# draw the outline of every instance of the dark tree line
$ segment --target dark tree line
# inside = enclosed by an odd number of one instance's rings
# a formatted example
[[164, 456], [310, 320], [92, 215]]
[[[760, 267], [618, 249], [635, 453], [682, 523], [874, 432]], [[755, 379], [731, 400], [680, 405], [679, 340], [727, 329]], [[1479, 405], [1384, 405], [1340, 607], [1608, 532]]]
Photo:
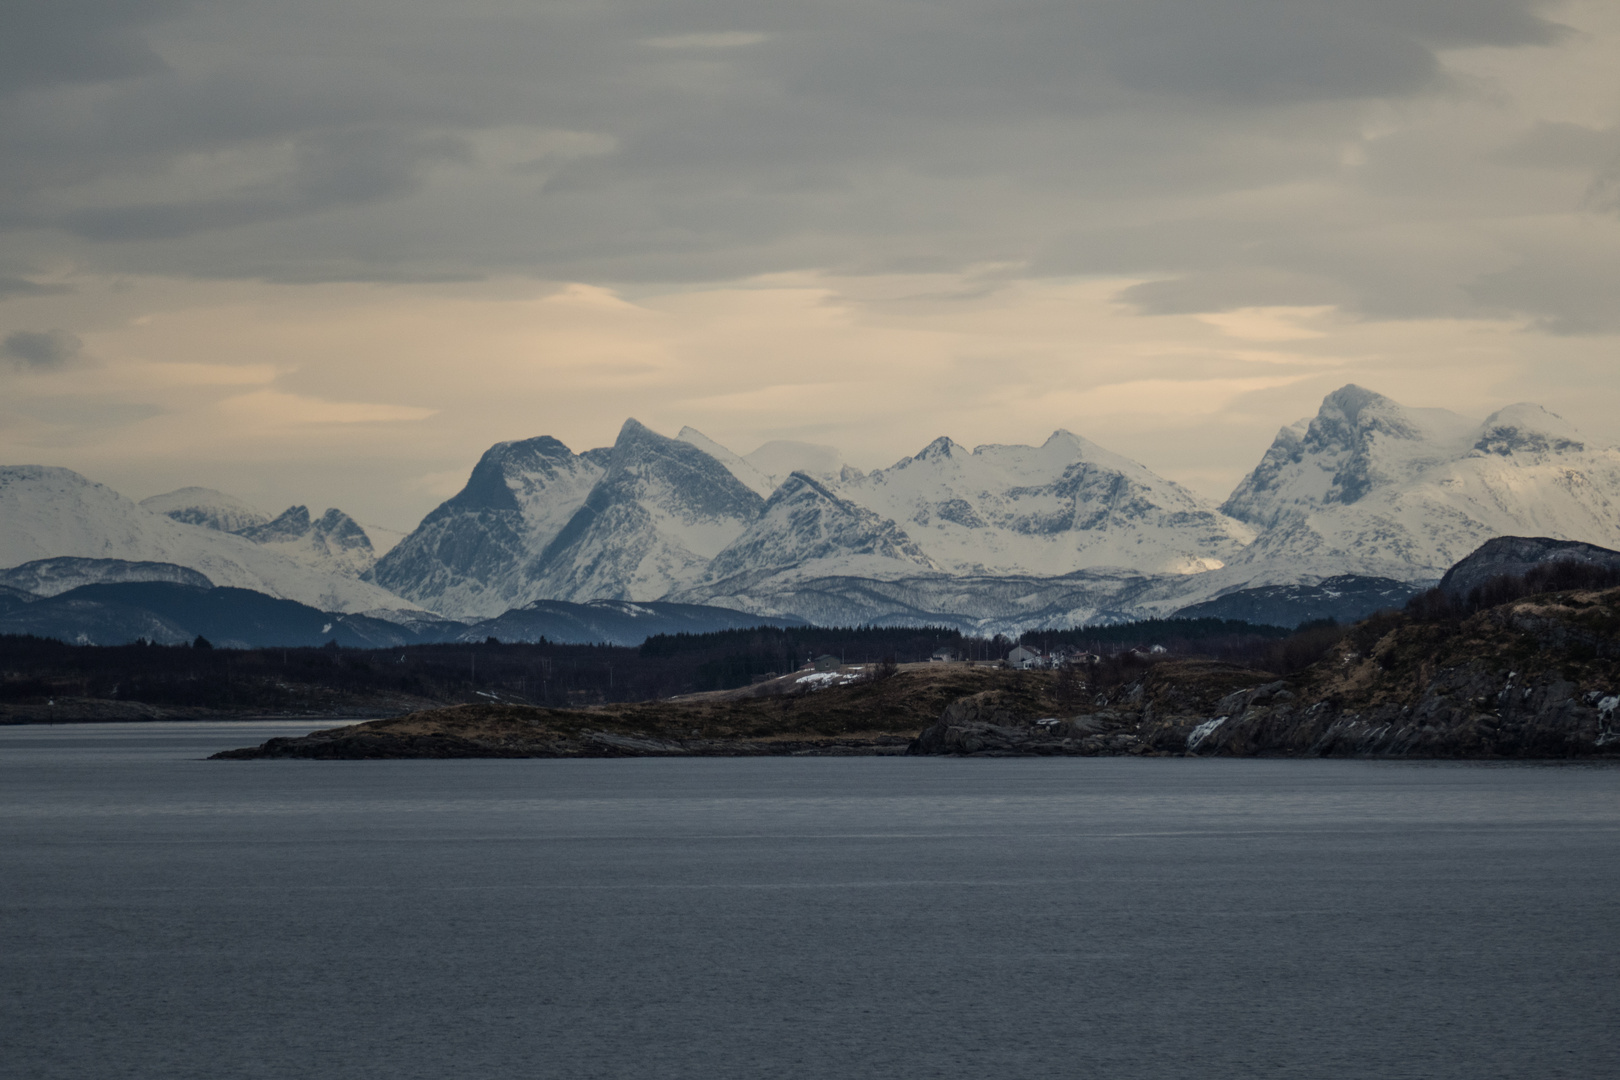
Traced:
[[1565, 559], [1557, 559], [1531, 567], [1524, 575], [1497, 575], [1474, 587], [1463, 597], [1453, 597], [1437, 588], [1418, 595], [1408, 602], [1406, 612], [1414, 618], [1429, 622], [1459, 620], [1484, 609], [1530, 596], [1563, 591], [1596, 590], [1620, 587], [1620, 568]]
[[830, 654], [852, 664], [923, 660], [942, 644], [961, 642], [959, 631], [942, 628], [765, 630], [653, 637], [640, 647], [538, 643], [433, 644], [374, 650], [336, 648], [217, 649], [202, 639], [190, 645], [78, 646], [38, 637], [0, 636], [0, 702], [35, 701], [60, 696], [146, 702], [154, 705], [288, 710], [329, 705], [333, 700], [402, 695], [435, 701], [504, 700], [561, 707], [660, 698], [684, 693], [744, 686], [766, 674], [786, 674], [819, 655]]
[[30, 702], [65, 697], [135, 701], [158, 705], [276, 712], [323, 709], [397, 696], [436, 702], [499, 700], [563, 707], [664, 698], [684, 693], [741, 687], [770, 676], [789, 673], [825, 654], [887, 676], [897, 664], [925, 661], [942, 647], [970, 660], [1000, 660], [1019, 641], [1047, 652], [1061, 647], [1098, 654], [1084, 681], [1093, 686], [1131, 681], [1150, 663], [1195, 656], [1278, 673], [1298, 672], [1328, 653], [1347, 633], [1372, 634], [1391, 619], [1456, 620], [1483, 605], [1554, 589], [1620, 584], [1620, 573], [1578, 564], [1556, 563], [1520, 578], [1492, 580], [1460, 604], [1435, 591], [1413, 599], [1405, 613], [1382, 613], [1352, 629], [1327, 620], [1290, 631], [1224, 619], [1148, 620], [1115, 625], [1025, 632], [1019, 639], [972, 637], [944, 627], [768, 628], [654, 636], [638, 647], [539, 643], [450, 643], [371, 650], [337, 648], [216, 649], [201, 639], [190, 645], [77, 646], [37, 637], [0, 636], [0, 702]]

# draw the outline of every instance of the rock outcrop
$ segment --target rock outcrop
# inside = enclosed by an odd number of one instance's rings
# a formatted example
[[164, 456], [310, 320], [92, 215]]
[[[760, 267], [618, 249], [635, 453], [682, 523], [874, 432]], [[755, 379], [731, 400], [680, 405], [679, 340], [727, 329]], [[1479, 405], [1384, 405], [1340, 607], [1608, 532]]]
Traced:
[[983, 755], [1132, 753], [1234, 756], [1320, 756], [1479, 759], [1620, 757], [1620, 589], [1532, 596], [1483, 611], [1465, 619], [1424, 621], [1389, 613], [1354, 627], [1325, 658], [1299, 674], [1280, 679], [1230, 665], [1182, 661], [1155, 664], [1133, 681], [1102, 690], [1074, 717], [1033, 720], [999, 707], [985, 695], [956, 702], [913, 745], [912, 753]]
[[1538, 568], [1560, 563], [1620, 573], [1620, 551], [1582, 542], [1541, 537], [1504, 536], [1492, 539], [1450, 568], [1439, 582], [1440, 591], [1454, 602], [1465, 601], [1474, 590], [1499, 577], [1522, 577]]

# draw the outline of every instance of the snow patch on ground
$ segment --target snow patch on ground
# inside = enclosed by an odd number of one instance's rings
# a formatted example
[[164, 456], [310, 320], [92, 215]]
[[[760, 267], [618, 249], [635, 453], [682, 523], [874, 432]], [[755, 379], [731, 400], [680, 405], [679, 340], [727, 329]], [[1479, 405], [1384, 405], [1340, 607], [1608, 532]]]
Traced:
[[806, 685], [813, 689], [820, 689], [830, 686], [846, 685], [856, 681], [862, 676], [858, 670], [853, 672], [825, 672], [809, 674], [801, 676], [795, 680], [796, 684]]
[[1195, 749], [1221, 726], [1225, 723], [1228, 717], [1223, 716], [1198, 724], [1188, 735], [1186, 745], [1189, 750]]

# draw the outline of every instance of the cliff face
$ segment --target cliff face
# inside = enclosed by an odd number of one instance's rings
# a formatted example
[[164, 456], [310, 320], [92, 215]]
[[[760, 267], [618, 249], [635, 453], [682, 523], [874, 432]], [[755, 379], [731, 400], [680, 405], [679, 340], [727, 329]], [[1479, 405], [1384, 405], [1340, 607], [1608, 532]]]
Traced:
[[1156, 723], [1142, 735], [1155, 745], [1173, 744], [1179, 737], [1196, 753], [1454, 757], [1460, 758], [1620, 756], [1620, 590], [1539, 595], [1490, 609], [1457, 623], [1375, 620], [1358, 627], [1332, 654], [1299, 678], [1265, 684], [1220, 699], [1202, 736], [1182, 735], [1174, 724]]

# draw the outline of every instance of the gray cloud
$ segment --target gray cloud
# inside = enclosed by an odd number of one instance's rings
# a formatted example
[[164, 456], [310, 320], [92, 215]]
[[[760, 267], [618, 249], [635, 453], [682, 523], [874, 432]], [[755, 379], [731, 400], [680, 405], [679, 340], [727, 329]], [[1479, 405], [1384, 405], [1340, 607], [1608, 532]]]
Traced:
[[37, 370], [51, 370], [66, 366], [82, 354], [82, 341], [75, 335], [60, 328], [47, 331], [15, 331], [0, 341], [0, 355], [11, 361], [16, 367]]
[[[1030, 272], [1152, 276], [1124, 297], [1148, 313], [1281, 303], [1332, 303], [1375, 317], [1522, 312], [1549, 328], [1570, 325], [1551, 292], [1512, 272], [1522, 252], [1472, 247], [1454, 208], [1462, 192], [1480, 223], [1615, 205], [1613, 130], [1503, 119], [1464, 140], [1367, 134], [1371, 103], [1466, 97], [1472, 90], [1446, 73], [1444, 50], [1558, 48], [1571, 39], [1540, 0], [951, 0], [925, 5], [743, 3], [739, 0], [605, 0], [565, 7], [468, 0], [448, 19], [432, 8], [369, 0], [287, 0], [279, 5], [74, 2], [31, 12], [0, 91], [0, 226], [14, 279], [69, 258], [87, 269], [287, 280], [454, 278], [506, 273], [610, 282], [699, 280], [814, 267], [858, 271], [1010, 264]], [[1586, 199], [1558, 195], [1557, 172], [1584, 176]], [[1283, 190], [1333, 192], [1326, 202], [1262, 195]]]
[[1470, 285], [1467, 292], [1480, 303], [1500, 313], [1532, 312], [1536, 328], [1559, 335], [1620, 334], [1620, 305], [1616, 301], [1616, 282], [1620, 280], [1620, 253], [1592, 246], [1583, 249], [1575, 245], [1546, 246], [1526, 254], [1520, 262], [1506, 270], [1484, 275]]
[[66, 214], [62, 220], [81, 236], [97, 240], [130, 240], [176, 238], [214, 229], [229, 228], [313, 213], [344, 205], [398, 199], [418, 189], [421, 168], [433, 162], [466, 158], [466, 142], [450, 136], [426, 137], [412, 133], [371, 128], [358, 130], [326, 131], [298, 140], [293, 168], [287, 173], [222, 196], [100, 207]]
[[66, 286], [55, 284], [44, 284], [21, 277], [0, 274], [0, 300], [15, 297], [30, 297], [60, 294], [69, 291]]
[[49, 3], [13, 2], [5, 4], [5, 33], [0, 36], [0, 97], [64, 83], [92, 83], [133, 77], [163, 70], [165, 65], [142, 34], [144, 27], [162, 16], [184, 10], [180, 0], [53, 0]]

